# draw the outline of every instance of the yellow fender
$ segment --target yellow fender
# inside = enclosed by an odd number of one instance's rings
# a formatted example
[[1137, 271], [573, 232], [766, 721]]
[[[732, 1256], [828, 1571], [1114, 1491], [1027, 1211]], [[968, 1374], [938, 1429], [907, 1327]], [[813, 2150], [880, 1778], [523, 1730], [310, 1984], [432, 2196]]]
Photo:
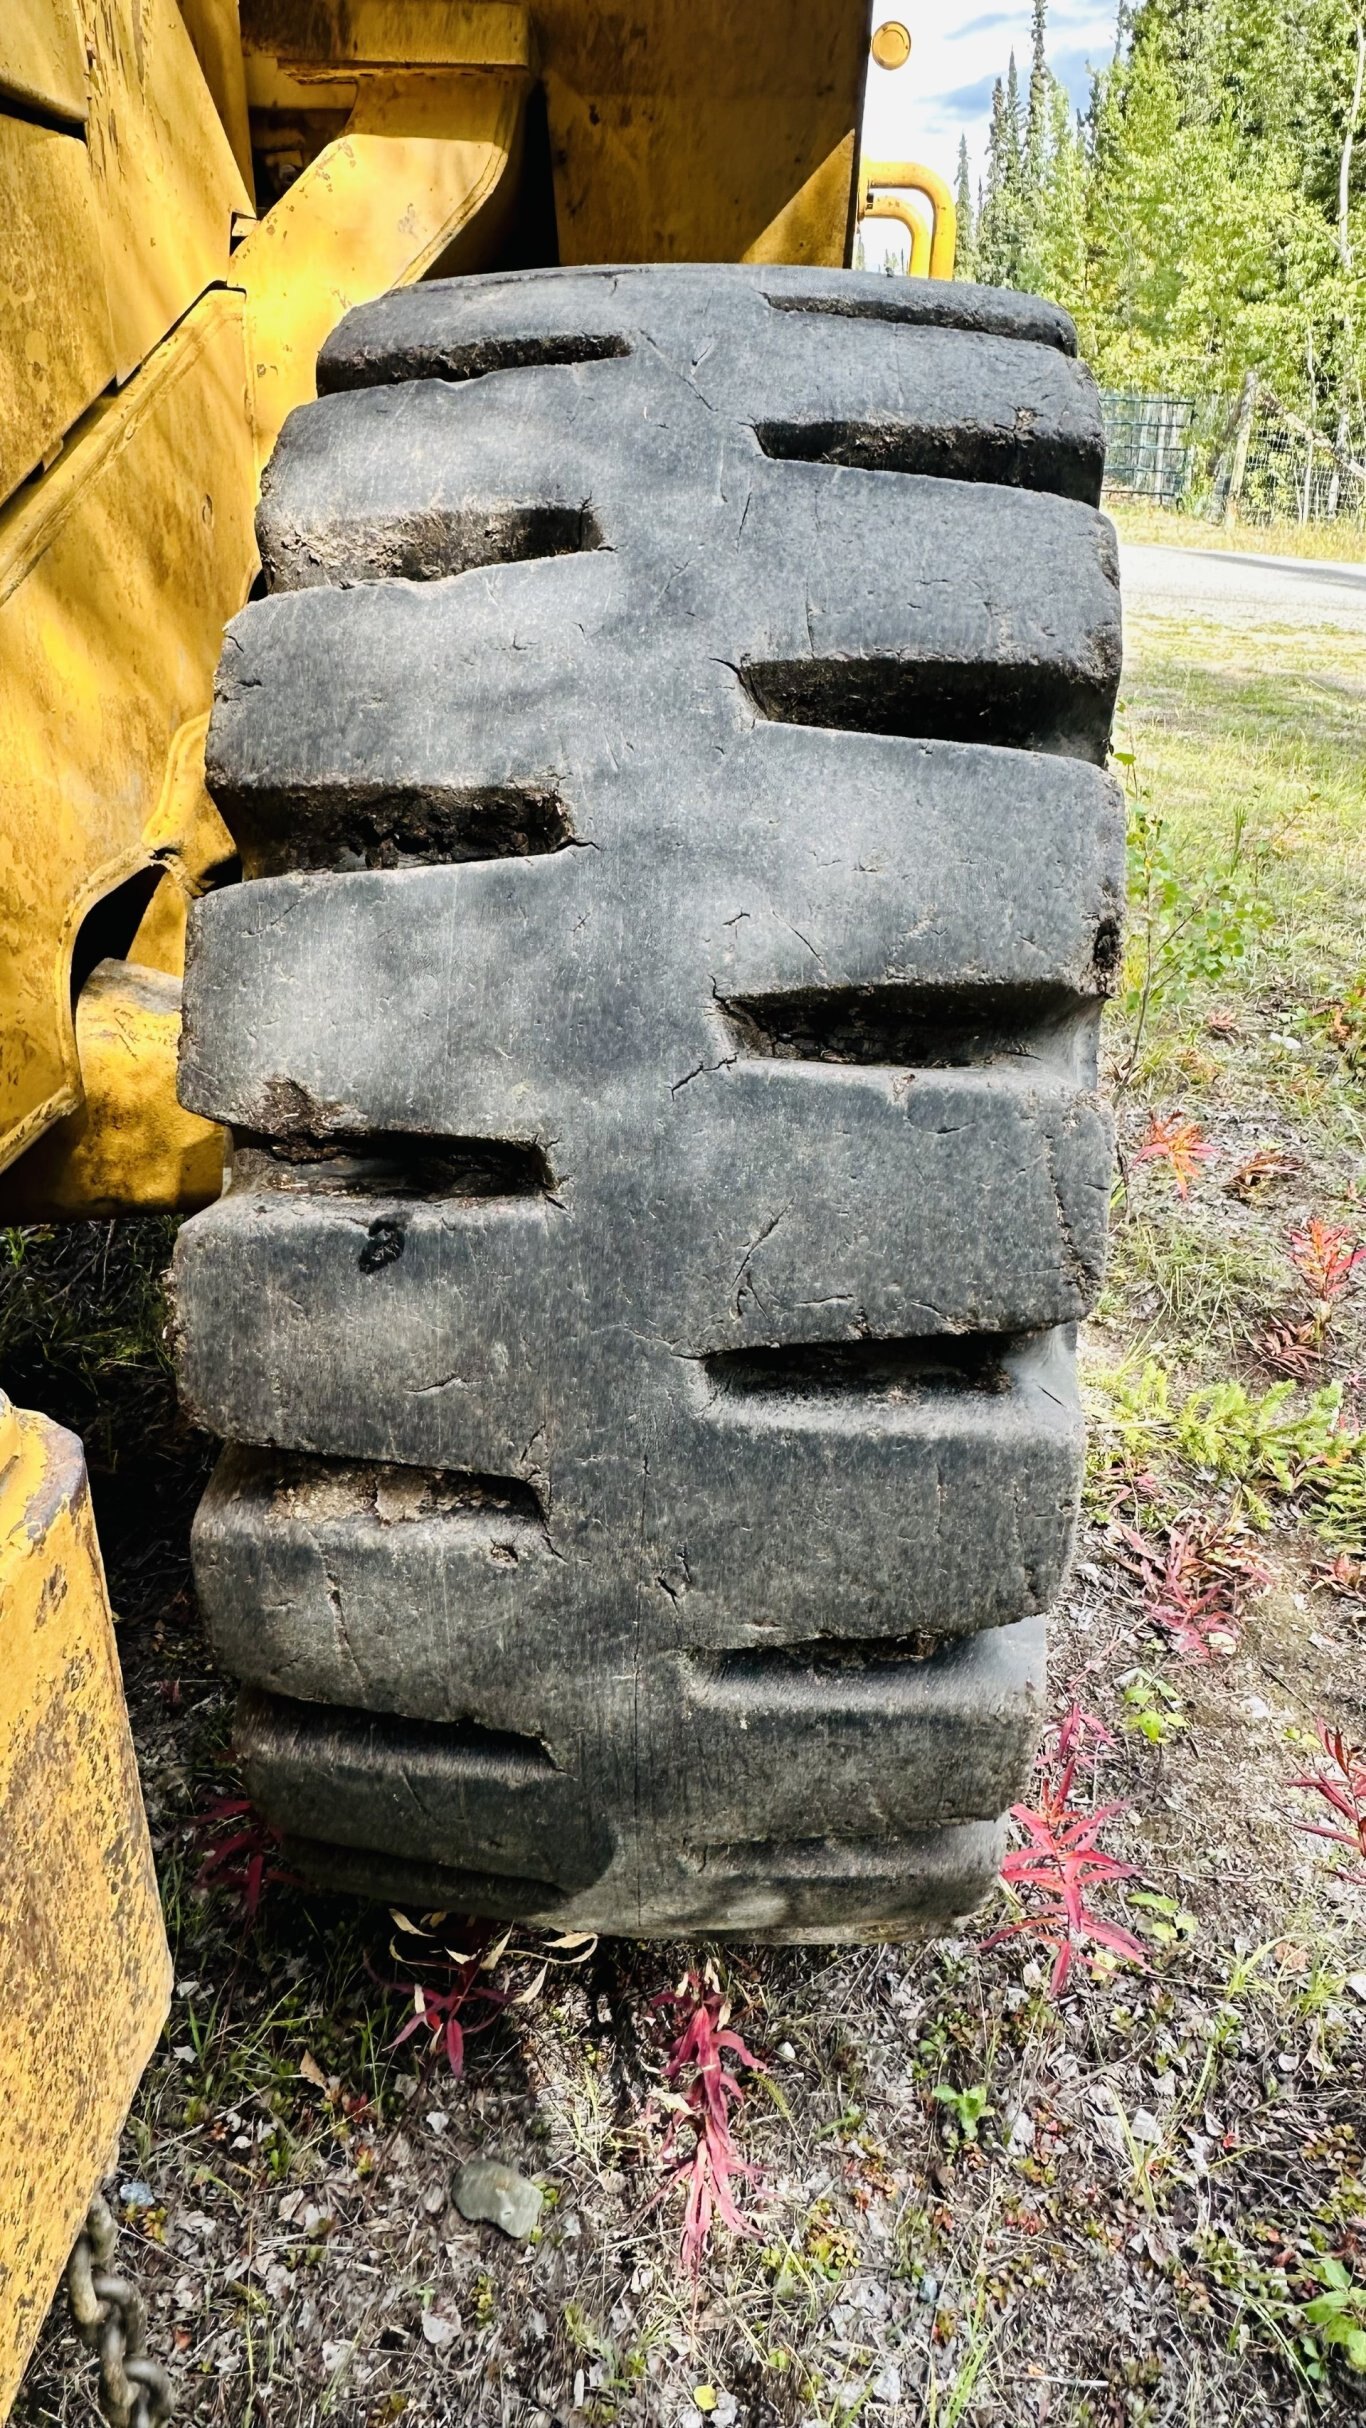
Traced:
[[5, 2417], [91, 2196], [111, 2162], [120, 2128], [170, 2004], [170, 1964], [80, 1442], [42, 1417], [16, 1410], [0, 1391], [0, 1914], [0, 2420]]

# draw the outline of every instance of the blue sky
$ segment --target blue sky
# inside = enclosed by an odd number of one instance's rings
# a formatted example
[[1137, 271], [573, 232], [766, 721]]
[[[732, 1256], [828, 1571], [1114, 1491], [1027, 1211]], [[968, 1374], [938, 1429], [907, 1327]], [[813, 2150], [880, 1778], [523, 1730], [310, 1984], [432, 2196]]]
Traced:
[[[970, 0], [881, 0], [872, 13], [875, 24], [890, 16], [904, 22], [912, 37], [912, 55], [904, 68], [889, 74], [870, 61], [863, 138], [865, 157], [918, 159], [953, 181], [960, 136], [966, 134], [975, 182], [983, 173], [992, 87], [1014, 48], [1023, 86], [1028, 74], [1032, 0], [988, 10]], [[1102, 65], [1113, 53], [1115, 0], [1056, 0], [1048, 15], [1048, 63], [1080, 106], [1088, 97], [1090, 68]], [[873, 224], [867, 230], [869, 263], [882, 228], [892, 238], [890, 223]]]

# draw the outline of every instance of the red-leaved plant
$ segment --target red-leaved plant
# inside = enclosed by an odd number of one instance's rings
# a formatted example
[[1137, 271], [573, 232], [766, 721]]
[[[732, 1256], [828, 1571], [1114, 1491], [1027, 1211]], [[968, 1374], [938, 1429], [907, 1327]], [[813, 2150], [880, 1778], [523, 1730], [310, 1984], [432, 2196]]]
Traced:
[[249, 1925], [255, 1923], [265, 1891], [272, 1886], [299, 1886], [299, 1879], [277, 1860], [282, 1844], [281, 1833], [268, 1823], [245, 1794], [215, 1799], [194, 1821], [194, 1832], [204, 1849], [196, 1881], [204, 1890], [229, 1892], [238, 1899]]
[[1190, 1183], [1198, 1174], [1200, 1165], [1214, 1158], [1218, 1150], [1203, 1137], [1196, 1123], [1175, 1115], [1165, 1118], [1154, 1115], [1144, 1138], [1131, 1160], [1134, 1169], [1147, 1162], [1161, 1161], [1170, 1171], [1178, 1194], [1183, 1200], [1188, 1196]]
[[1049, 1994], [1057, 1998], [1065, 1988], [1075, 1952], [1090, 1946], [1144, 1966], [1145, 1952], [1135, 1935], [1096, 1912], [1089, 1901], [1093, 1889], [1134, 1877], [1134, 1867], [1098, 1847], [1101, 1829], [1126, 1809], [1118, 1803], [1080, 1810], [1073, 1801], [1081, 1765], [1087, 1762], [1093, 1774], [1103, 1749], [1114, 1745], [1113, 1735], [1099, 1719], [1082, 1711], [1075, 1700], [1041, 1750], [1038, 1805], [1016, 1804], [1010, 1810], [1026, 1841], [1005, 1856], [1000, 1879], [1027, 1909], [982, 1942], [987, 1950], [1022, 1932], [1055, 1950]]
[[1306, 1833], [1346, 1848], [1362, 1861], [1362, 1872], [1347, 1875], [1366, 1885], [1366, 1747], [1349, 1745], [1341, 1728], [1334, 1729], [1321, 1720], [1316, 1728], [1325, 1759], [1308, 1772], [1292, 1778], [1289, 1785], [1320, 1797], [1346, 1828], [1319, 1823], [1304, 1823], [1297, 1825]]
[[1153, 1541], [1132, 1528], [1118, 1528], [1119, 1539], [1129, 1553], [1120, 1562], [1142, 1585], [1144, 1617], [1163, 1630], [1183, 1655], [1204, 1660], [1235, 1651], [1241, 1622], [1240, 1597], [1249, 1588], [1270, 1582], [1270, 1572], [1226, 1523], [1191, 1520], [1171, 1526], [1161, 1541]]
[[758, 2073], [767, 2070], [730, 2024], [731, 2007], [710, 1964], [701, 1973], [691, 1968], [673, 1990], [658, 1995], [650, 2003], [673, 2030], [663, 2068], [666, 2087], [660, 2101], [672, 2114], [659, 2158], [671, 2185], [684, 2185], [686, 2193], [680, 2259], [687, 2274], [697, 2277], [715, 2216], [737, 2235], [755, 2238], [760, 2228], [739, 2209], [736, 2187], [755, 2184], [760, 2170], [735, 2148], [731, 2116], [748, 2097], [734, 2066]]
[[[465, 1922], [459, 1925], [460, 1935], [468, 1944], [466, 1949], [423, 1950], [416, 1961], [444, 1963], [448, 1977], [437, 1984], [416, 1979], [387, 1982], [383, 1986], [403, 1993], [411, 2003], [412, 2014], [388, 2045], [394, 2050], [417, 2035], [425, 2035], [424, 2057], [429, 2064], [443, 2051], [450, 2073], [457, 2081], [463, 2073], [466, 2040], [472, 2033], [489, 2027], [509, 2001], [509, 1995], [488, 1977], [507, 1943], [507, 1933], [495, 1949], [489, 1925]], [[428, 1938], [432, 1933], [395, 1914], [400, 1930]], [[400, 1951], [391, 1944], [391, 1953], [398, 1957]]]
[[1359, 1269], [1366, 1265], [1366, 1246], [1355, 1240], [1349, 1231], [1312, 1216], [1305, 1229], [1291, 1235], [1289, 1254], [1313, 1298], [1313, 1336], [1320, 1341], [1332, 1322], [1339, 1302], [1351, 1287]]
[[[531, 2005], [539, 1996], [551, 1967], [585, 1964], [598, 1943], [596, 1933], [576, 1932], [551, 1937], [533, 1949], [512, 1948], [513, 1925], [496, 1934], [494, 1925], [476, 1920], [456, 1920], [443, 1913], [426, 1914], [419, 1923], [391, 1908], [398, 1936], [390, 1942], [390, 1955], [404, 1970], [399, 1978], [386, 1980], [369, 1968], [380, 1987], [401, 1994], [413, 2011], [388, 2046], [393, 2049], [422, 2034], [421, 2059], [428, 2066], [442, 2053], [454, 2080], [463, 2074], [466, 2042], [474, 2033], [489, 2028], [505, 2008]], [[516, 1989], [493, 1978], [500, 1970], [529, 1964], [533, 1968], [529, 1979]], [[445, 1944], [451, 1935], [459, 1935], [461, 1948]]]

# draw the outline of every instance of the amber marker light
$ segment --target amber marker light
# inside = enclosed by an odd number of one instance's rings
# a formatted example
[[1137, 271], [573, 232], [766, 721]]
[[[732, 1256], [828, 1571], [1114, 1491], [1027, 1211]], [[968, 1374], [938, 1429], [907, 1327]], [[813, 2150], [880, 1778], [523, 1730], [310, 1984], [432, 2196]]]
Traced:
[[877, 27], [871, 38], [871, 55], [876, 64], [885, 70], [892, 71], [902, 68], [910, 57], [912, 46], [911, 36], [906, 26], [897, 20], [887, 20]]

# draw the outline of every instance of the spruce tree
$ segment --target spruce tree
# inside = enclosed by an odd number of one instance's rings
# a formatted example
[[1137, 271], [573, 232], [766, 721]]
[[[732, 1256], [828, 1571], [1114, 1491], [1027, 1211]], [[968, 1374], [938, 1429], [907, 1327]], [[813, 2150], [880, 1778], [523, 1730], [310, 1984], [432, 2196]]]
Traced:
[[1050, 76], [1046, 157], [1035, 239], [1036, 290], [1067, 308], [1084, 331], [1089, 323], [1086, 277], [1086, 217], [1087, 163], [1081, 124], [1073, 114], [1067, 92]]
[[961, 280], [974, 280], [978, 277], [976, 231], [969, 155], [966, 134], [961, 134], [957, 167], [956, 190], [957, 237], [954, 275]]
[[1044, 182], [1049, 126], [1049, 100], [1052, 81], [1047, 65], [1045, 47], [1047, 0], [1033, 0], [1032, 47], [1024, 145], [1024, 183], [1026, 194], [1032, 199], [1040, 194]]
[[1021, 113], [1018, 72], [1013, 48], [1009, 55], [1008, 71], [1005, 95], [1005, 133], [1006, 145], [1005, 182], [1018, 189], [1022, 168]]
[[1013, 51], [1004, 88], [998, 78], [994, 89], [988, 141], [987, 190], [978, 230], [979, 273], [989, 284], [1020, 285], [1023, 262], [1025, 226], [1022, 149], [1018, 77]]
[[994, 83], [987, 146], [986, 174], [979, 206], [977, 232], [978, 270], [983, 281], [990, 284], [1005, 284], [1001, 238], [1001, 227], [1007, 147], [1005, 131], [1005, 93], [1001, 78]]

